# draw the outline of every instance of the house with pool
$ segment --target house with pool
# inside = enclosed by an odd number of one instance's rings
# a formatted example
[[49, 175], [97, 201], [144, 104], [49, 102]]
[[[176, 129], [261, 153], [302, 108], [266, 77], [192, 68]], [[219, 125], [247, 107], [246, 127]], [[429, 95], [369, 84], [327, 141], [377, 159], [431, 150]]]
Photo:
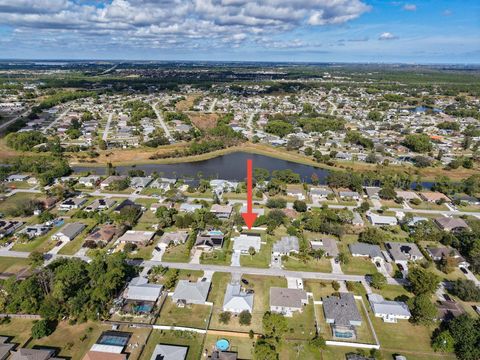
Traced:
[[163, 287], [163, 285], [154, 284], [148, 283], [148, 279], [144, 277], [135, 277], [129, 283], [123, 294], [124, 305], [122, 310], [126, 312], [142, 315], [146, 315], [150, 314], [161, 294]]
[[355, 328], [361, 326], [362, 322], [362, 317], [358, 310], [353, 294], [349, 293], [340, 293], [339, 296], [332, 295], [323, 299], [323, 309], [326, 322], [331, 325], [333, 338], [347, 340], [352, 340], [356, 339], [356, 332]]

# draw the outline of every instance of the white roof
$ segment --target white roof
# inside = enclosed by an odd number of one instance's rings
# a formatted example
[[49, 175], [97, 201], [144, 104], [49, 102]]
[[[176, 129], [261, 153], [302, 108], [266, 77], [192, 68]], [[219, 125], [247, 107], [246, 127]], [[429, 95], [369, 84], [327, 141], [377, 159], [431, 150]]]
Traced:
[[397, 223], [397, 218], [392, 216], [388, 216], [378, 215], [374, 213], [371, 213], [367, 214], [367, 216], [372, 223], [381, 224], [386, 224]]
[[403, 302], [397, 301], [389, 301], [384, 299], [381, 295], [377, 294], [367, 294], [368, 298], [372, 308], [375, 314], [382, 314], [398, 316], [406, 316], [410, 317], [411, 315], [407, 305]]
[[144, 242], [148, 241], [153, 238], [153, 237], [155, 233], [150, 231], [140, 231], [128, 230], [128, 231], [118, 239], [118, 241], [123, 242]]
[[129, 300], [144, 301], [148, 301], [155, 302], [159, 297], [163, 286], [155, 284], [148, 284], [148, 279], [141, 277], [137, 277], [132, 280], [127, 288], [125, 293], [124, 298]]
[[114, 353], [119, 354], [123, 352], [124, 346], [107, 345], [99, 344], [94, 344], [90, 350], [93, 351], [109, 353]]
[[254, 295], [245, 293], [241, 291], [241, 288], [239, 284], [228, 284], [226, 289], [224, 301], [223, 306], [224, 311], [229, 310], [234, 310], [237, 312], [241, 312], [245, 310], [252, 312], [253, 308], [253, 301]]
[[234, 243], [233, 248], [234, 251], [247, 251], [251, 247], [255, 248], [256, 251], [259, 251], [261, 246], [261, 237], [259, 236], [255, 236], [243, 234], [239, 236], [231, 239]]

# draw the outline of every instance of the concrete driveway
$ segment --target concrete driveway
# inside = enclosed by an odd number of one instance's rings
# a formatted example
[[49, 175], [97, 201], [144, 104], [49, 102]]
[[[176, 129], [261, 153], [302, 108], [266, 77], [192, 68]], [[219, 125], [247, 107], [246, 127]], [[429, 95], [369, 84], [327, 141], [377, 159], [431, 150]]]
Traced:
[[240, 251], [234, 251], [231, 258], [231, 266], [237, 266], [237, 267], [241, 266], [240, 263], [240, 258], [241, 254]]
[[343, 274], [340, 263], [336, 263], [334, 258], [331, 258], [330, 260], [332, 269], [332, 273], [337, 274]]

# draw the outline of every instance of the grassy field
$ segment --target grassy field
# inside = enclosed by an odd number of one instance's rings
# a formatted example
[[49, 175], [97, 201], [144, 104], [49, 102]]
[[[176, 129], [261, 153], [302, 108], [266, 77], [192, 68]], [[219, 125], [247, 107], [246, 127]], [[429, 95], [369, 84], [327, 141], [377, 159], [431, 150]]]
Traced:
[[2, 257], [0, 260], [0, 274], [4, 273], [9, 274], [15, 274], [29, 268], [29, 263], [28, 259], [18, 258]]
[[187, 253], [187, 249], [185, 244], [180, 244], [182, 245], [168, 247], [162, 257], [162, 261], [169, 262], [181, 262], [185, 263], [189, 262], [190, 258], [190, 255], [188, 251]]
[[89, 322], [76, 325], [70, 325], [66, 322], [60, 322], [54, 332], [50, 336], [40, 339], [31, 341], [27, 346], [31, 348], [37, 346], [51, 347], [60, 349], [58, 356], [75, 359], [82, 359], [85, 354], [98, 339], [102, 331], [109, 330], [108, 326], [93, 322]]
[[0, 324], [0, 336], [12, 337], [11, 342], [16, 343], [22, 346], [25, 344], [30, 337], [31, 333], [31, 328], [33, 324], [33, 320], [25, 319], [11, 319], [9, 323]]
[[285, 337], [288, 339], [300, 340], [299, 339], [305, 340], [309, 340], [315, 337], [316, 332], [315, 325], [315, 318], [313, 300], [308, 305], [304, 307], [302, 314], [297, 312], [290, 318], [287, 317], [287, 320], [289, 329]]
[[158, 319], [157, 320], [157, 324], [166, 325], [172, 325], [206, 329], [211, 307], [207, 305], [195, 305], [197, 304], [188, 305], [184, 308], [178, 308], [169, 296], [165, 301]]
[[348, 264], [341, 264], [342, 271], [346, 274], [355, 274], [359, 275], [372, 274], [378, 271], [375, 266], [370, 259], [359, 257], [354, 257], [350, 256]]
[[323, 258], [319, 260], [311, 259], [306, 262], [305, 263], [301, 261], [294, 257], [290, 256], [287, 261], [282, 261], [282, 265], [286, 270], [301, 271], [324, 272], [331, 272], [332, 271], [330, 260], [326, 258]]
[[231, 351], [238, 352], [238, 358], [243, 360], [247, 360], [252, 359], [253, 349], [255, 342], [256, 341], [247, 337], [224, 337], [216, 335], [211, 334], [207, 334], [205, 340], [204, 353], [207, 349], [209, 356], [215, 348], [216, 341], [222, 338], [226, 338], [230, 343], [230, 347]]
[[188, 347], [187, 360], [196, 360], [200, 358], [202, 349], [203, 335], [195, 333], [182, 331], [167, 331], [153, 330], [142, 353], [142, 359], [150, 359], [157, 344], [164, 344], [182, 346]]

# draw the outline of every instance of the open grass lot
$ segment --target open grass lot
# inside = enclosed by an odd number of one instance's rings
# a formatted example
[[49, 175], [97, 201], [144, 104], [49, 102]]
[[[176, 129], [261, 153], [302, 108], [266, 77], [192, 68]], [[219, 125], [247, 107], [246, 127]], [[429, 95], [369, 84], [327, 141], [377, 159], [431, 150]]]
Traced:
[[386, 300], [395, 300], [397, 297], [402, 296], [412, 297], [414, 295], [411, 293], [402, 286], [395, 285], [391, 285], [387, 284], [380, 290], [375, 290], [375, 292], [377, 292], [381, 294]]
[[58, 356], [74, 359], [82, 359], [85, 354], [98, 339], [102, 331], [109, 330], [108, 326], [93, 322], [89, 322], [76, 325], [70, 325], [66, 322], [60, 322], [54, 332], [50, 336], [40, 339], [30, 341], [28, 345], [29, 348], [40, 346], [50, 347], [59, 349]]
[[190, 253], [188, 252], [185, 244], [180, 244], [182, 245], [168, 247], [162, 257], [162, 261], [169, 262], [181, 262], [185, 263], [189, 262], [190, 258]]
[[207, 326], [210, 313], [211, 307], [207, 305], [198, 305], [194, 304], [181, 308], [177, 307], [169, 296], [165, 301], [159, 316], [156, 322], [157, 324], [166, 325], [171, 325], [205, 329]]
[[9, 323], [0, 324], [0, 336], [12, 337], [11, 342], [19, 344], [19, 346], [23, 346], [27, 341], [30, 337], [31, 333], [31, 328], [33, 324], [33, 320], [27, 319], [11, 319]]
[[304, 281], [304, 287], [305, 291], [313, 293], [314, 300], [317, 301], [326, 296], [328, 296], [335, 292], [335, 291], [331, 285], [331, 282], [327, 281], [317, 280], [310, 280], [310, 279]]
[[196, 360], [200, 358], [202, 349], [203, 335], [191, 332], [183, 331], [173, 331], [153, 330], [151, 333], [147, 343], [142, 353], [142, 359], [150, 359], [157, 344], [164, 344], [182, 346], [188, 346], [187, 360]]
[[281, 346], [279, 350], [279, 360], [292, 360], [294, 359], [299, 360], [309, 360], [324, 359], [321, 355], [320, 350], [309, 345], [307, 341], [289, 340], [283, 340]]
[[28, 259], [18, 258], [2, 257], [0, 260], [0, 274], [4, 273], [7, 274], [16, 274], [20, 272], [29, 268], [29, 263]]
[[290, 256], [287, 261], [282, 262], [283, 267], [287, 270], [300, 271], [325, 272], [331, 272], [331, 264], [329, 258], [323, 258], [319, 260], [316, 260], [312, 258], [306, 262], [301, 261], [294, 257]]
[[[9, 211], [16, 208], [18, 204], [26, 201], [31, 200], [38, 199], [44, 197], [45, 195], [38, 193], [28, 193], [20, 192], [6, 198], [0, 202], [0, 213], [3, 213], [4, 215], [8, 215]], [[23, 219], [29, 219], [27, 217]]]
[[378, 271], [375, 266], [370, 259], [359, 257], [354, 257], [350, 256], [348, 264], [341, 264], [342, 271], [346, 274], [354, 274], [359, 275], [372, 274]]
[[216, 334], [206, 334], [204, 350], [207, 350], [209, 355], [210, 355], [215, 348], [216, 341], [223, 338], [227, 339], [230, 343], [230, 350], [238, 352], [238, 358], [243, 360], [247, 360], [252, 359], [253, 347], [255, 343], [255, 339], [251, 339], [247, 337], [241, 337], [227, 336], [223, 337]]
[[435, 203], [425, 202], [423, 202], [418, 205], [411, 204], [409, 204], [413, 209], [432, 210], [448, 210], [448, 208], [443, 204], [439, 205]]
[[224, 248], [220, 250], [215, 250], [208, 252], [203, 252], [200, 258], [200, 263], [202, 264], [215, 265], [230, 265], [231, 261], [231, 252], [230, 252]]
[[315, 318], [313, 301], [310, 299], [309, 305], [305, 306], [302, 313], [295, 313], [291, 318], [287, 318], [289, 330], [285, 336], [288, 339], [296, 339], [309, 340], [315, 337], [316, 332], [315, 325]]

